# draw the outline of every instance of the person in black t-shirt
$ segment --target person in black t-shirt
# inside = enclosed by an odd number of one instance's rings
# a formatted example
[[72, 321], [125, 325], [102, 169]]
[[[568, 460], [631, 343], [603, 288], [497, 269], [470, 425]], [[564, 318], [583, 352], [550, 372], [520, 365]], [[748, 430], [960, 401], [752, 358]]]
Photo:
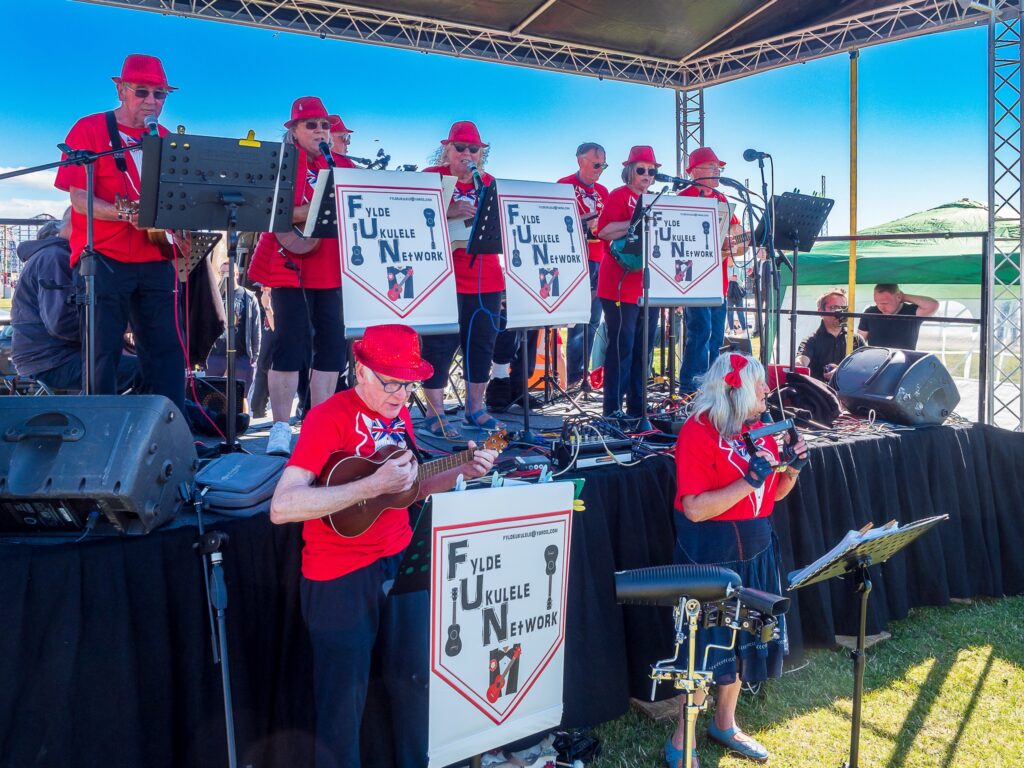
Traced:
[[[822, 381], [830, 381], [836, 367], [846, 356], [846, 321], [839, 316], [849, 308], [845, 291], [837, 289], [824, 294], [817, 300], [817, 309], [822, 312], [831, 312], [836, 314], [823, 316], [818, 329], [800, 344], [796, 361], [798, 365], [809, 367], [811, 376]], [[864, 346], [865, 342], [858, 335], [853, 336], [853, 349]]]
[[[939, 306], [938, 301], [930, 297], [906, 294], [902, 292], [897, 284], [877, 284], [874, 290], [875, 305], [868, 307], [865, 312], [879, 317], [862, 318], [858, 327], [858, 333], [870, 346], [896, 348], [910, 350], [916, 349], [920, 329], [924, 318], [935, 314]], [[914, 320], [891, 319], [884, 317], [894, 315], [915, 316]]]

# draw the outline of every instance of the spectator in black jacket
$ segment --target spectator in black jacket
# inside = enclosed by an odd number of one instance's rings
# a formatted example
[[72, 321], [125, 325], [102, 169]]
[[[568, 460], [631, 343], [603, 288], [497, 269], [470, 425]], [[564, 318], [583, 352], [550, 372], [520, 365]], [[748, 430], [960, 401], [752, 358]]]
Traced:
[[[18, 254], [24, 265], [18, 285], [14, 293], [11, 310], [12, 338], [12, 361], [19, 375], [32, 377], [53, 389], [79, 391], [83, 389], [83, 370], [79, 311], [74, 302], [75, 278], [70, 263], [70, 246], [71, 210], [69, 206], [55, 233], [46, 227], [40, 229], [40, 239], [22, 242], [18, 247]], [[117, 371], [118, 392], [138, 386], [139, 368], [135, 357], [122, 355]]]

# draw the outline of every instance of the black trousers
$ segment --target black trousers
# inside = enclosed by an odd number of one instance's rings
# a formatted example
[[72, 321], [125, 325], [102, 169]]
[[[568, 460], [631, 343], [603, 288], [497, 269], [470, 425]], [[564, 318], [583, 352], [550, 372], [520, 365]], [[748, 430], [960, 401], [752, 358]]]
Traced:
[[[178, 333], [179, 319], [175, 290], [178, 277], [172, 264], [166, 261], [139, 263], [118, 262], [105, 256], [97, 256], [94, 282], [96, 299], [95, 324], [95, 394], [118, 394], [118, 370], [124, 344], [123, 336], [130, 322], [143, 379], [151, 393], [166, 396], [184, 413], [185, 359]], [[83, 330], [83, 357], [86, 335]]]
[[450, 366], [456, 350], [461, 346], [464, 354], [463, 368], [466, 380], [472, 383], [485, 383], [489, 381], [497, 331], [502, 291], [476, 294], [457, 294], [459, 325], [459, 334], [430, 335], [422, 337], [422, 356], [434, 367], [434, 374], [422, 385], [428, 389], [443, 389], [446, 385]]

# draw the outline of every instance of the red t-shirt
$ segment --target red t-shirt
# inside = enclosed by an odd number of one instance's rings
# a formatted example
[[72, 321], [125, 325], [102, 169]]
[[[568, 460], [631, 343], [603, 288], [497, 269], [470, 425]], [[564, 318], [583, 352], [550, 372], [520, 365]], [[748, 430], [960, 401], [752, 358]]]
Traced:
[[[341, 284], [340, 252], [337, 238], [323, 238], [315, 252], [302, 256], [292, 254], [280, 244], [273, 233], [262, 233], [254, 252], [248, 273], [250, 280], [271, 287], [301, 287], [319, 289], [339, 288]], [[312, 199], [318, 171], [329, 167], [323, 155], [311, 156], [299, 147], [294, 202], [295, 206], [305, 205]], [[352, 168], [356, 165], [345, 156], [332, 154], [338, 168]]]
[[[729, 202], [723, 193], [703, 187], [690, 186], [684, 189], [678, 193], [679, 196], [710, 197], [722, 202]], [[729, 279], [728, 276], [728, 259], [723, 253], [722, 258], [723, 290], [723, 297], [727, 295]], [[730, 221], [730, 227], [741, 224], [734, 214]]]
[[[394, 420], [385, 418], [368, 407], [353, 388], [334, 395], [307, 414], [288, 466], [296, 466], [319, 475], [332, 453], [340, 450], [354, 455], [369, 456], [385, 445], [394, 444], [404, 446], [415, 444], [409, 411], [405, 406]], [[385, 557], [398, 553], [408, 545], [412, 534], [409, 524], [407, 508], [386, 510], [362, 535], [351, 538], [341, 537], [321, 518], [304, 521], [303, 528], [302, 574], [308, 579], [319, 581], [331, 580], [355, 571]]]
[[[610, 256], [602, 260], [599, 272], [597, 294], [599, 298], [620, 302], [626, 304], [636, 305], [642, 293], [642, 269], [627, 273], [614, 257]], [[611, 223], [631, 220], [639, 195], [626, 185], [617, 188], [609, 194], [598, 222], [597, 232]]]
[[[567, 183], [573, 185], [577, 200], [578, 210], [581, 218], [594, 213], [598, 213], [598, 222], [609, 197], [609, 193], [606, 187], [597, 182], [592, 186], [586, 186], [580, 179], [578, 174], [574, 173], [558, 180], [558, 183]], [[601, 262], [608, 250], [607, 242], [596, 238], [592, 234], [588, 239], [589, 260], [593, 262]], [[586, 221], [582, 225], [586, 227]]]
[[[746, 474], [749, 458], [744, 441], [738, 437], [726, 438], [720, 435], [707, 419], [706, 415], [688, 419], [680, 430], [675, 450], [677, 486], [675, 508], [681, 511], [683, 507], [682, 498], [725, 487]], [[735, 505], [711, 520], [741, 520], [770, 516], [773, 510], [775, 493], [779, 476], [773, 472], [758, 489], [750, 487], [750, 493]], [[773, 437], [769, 436], [754, 441], [759, 448], [765, 448], [777, 459], [779, 455], [778, 447]], [[744, 427], [744, 432], [762, 425], [758, 422], [750, 427]]]
[[[94, 222], [94, 249], [118, 262], [140, 263], [164, 260], [161, 250], [149, 241], [147, 232], [124, 221], [109, 221], [96, 218]], [[132, 201], [139, 201], [141, 186], [140, 173], [141, 151], [124, 153], [127, 170], [123, 173], [118, 170], [114, 156], [103, 157], [96, 161], [94, 168], [94, 195], [98, 199], [114, 204], [117, 195]], [[104, 112], [81, 118], [71, 129], [65, 141], [73, 150], [108, 151], [112, 148]], [[54, 185], [65, 192], [74, 187], [87, 190], [86, 168], [82, 165], [69, 165], [58, 169]], [[86, 243], [87, 227], [86, 215], [72, 211], [71, 266], [76, 264]], [[126, 146], [137, 143], [146, 130], [118, 124], [122, 144]], [[158, 126], [161, 137], [169, 132], [165, 127]]]
[[[495, 292], [505, 290], [505, 281], [498, 254], [478, 254], [475, 258], [463, 248], [453, 250], [453, 258], [456, 281], [457, 293], [468, 294]], [[456, 181], [453, 201], [468, 201], [477, 204], [477, 192], [473, 183]], [[453, 175], [448, 166], [436, 166], [422, 169], [426, 172], [438, 173], [445, 177]], [[494, 181], [493, 177], [485, 172], [480, 172], [484, 185], [489, 185]]]

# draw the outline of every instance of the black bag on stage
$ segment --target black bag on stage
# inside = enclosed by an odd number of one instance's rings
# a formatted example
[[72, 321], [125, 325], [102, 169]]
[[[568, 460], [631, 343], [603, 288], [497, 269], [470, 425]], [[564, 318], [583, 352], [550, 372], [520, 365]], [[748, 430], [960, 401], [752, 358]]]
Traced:
[[780, 391], [785, 407], [807, 411], [812, 420], [831, 427], [839, 416], [840, 410], [839, 401], [836, 395], [828, 385], [807, 375], [791, 371], [786, 373], [786, 384]]

